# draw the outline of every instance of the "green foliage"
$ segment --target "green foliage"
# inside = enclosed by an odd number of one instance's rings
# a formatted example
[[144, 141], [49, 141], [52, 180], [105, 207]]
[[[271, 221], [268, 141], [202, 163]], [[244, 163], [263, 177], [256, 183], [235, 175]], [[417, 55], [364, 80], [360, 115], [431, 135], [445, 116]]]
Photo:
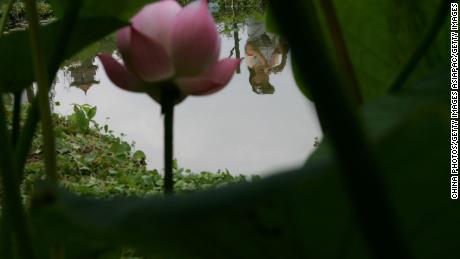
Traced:
[[116, 49], [116, 43], [115, 36], [116, 35], [112, 34], [86, 47], [81, 51], [77, 53], [63, 63], [63, 66], [68, 66], [72, 64], [72, 62], [77, 61], [83, 62], [94, 59], [96, 54], [101, 53], [113, 53]]
[[94, 122], [93, 119], [96, 114], [97, 108], [98, 107], [92, 107], [89, 105], [85, 104], [81, 105], [77, 104], [74, 104], [74, 113], [70, 116], [70, 120], [73, 125], [77, 127], [80, 131], [81, 132], [85, 133], [89, 131], [90, 127], [90, 122]]
[[[20, 26], [24, 27], [26, 24], [26, 20], [25, 5], [23, 1], [17, 1], [13, 3], [11, 10], [9, 14], [7, 27], [10, 29]], [[37, 11], [39, 16], [41, 20], [45, 20], [53, 17], [54, 13], [50, 5], [45, 1], [37, 1]], [[0, 8], [0, 17], [3, 16], [2, 10]]]
[[78, 1], [80, 6], [79, 16], [82, 18], [108, 18], [108, 17], [120, 20], [127, 21], [139, 10], [145, 5], [157, 1], [155, 0], [132, 0], [128, 1], [122, 0], [101, 0], [97, 1], [87, 0], [50, 0], [53, 7], [57, 12], [59, 18], [63, 18], [68, 12], [74, 12], [73, 8], [74, 8], [73, 4]]
[[[430, 24], [435, 22], [436, 11], [443, 6], [447, 9], [446, 1], [442, 0], [428, 0], [418, 1], [415, 5], [409, 1], [377, 1], [373, 3], [364, 0], [358, 1], [335, 1], [335, 5], [349, 51], [361, 88], [362, 93], [366, 100], [371, 100], [386, 94], [393, 80], [402, 69], [420, 42], [420, 38], [426, 35]], [[434, 43], [429, 50], [424, 52], [424, 56], [418, 68], [418, 72], [414, 73], [414, 80], [420, 79], [420, 76], [430, 74], [437, 70], [446, 68], [449, 55], [447, 36], [437, 38], [433, 38]], [[359, 18], [355, 15], [356, 9], [367, 10]], [[440, 33], [446, 35], [449, 26], [443, 26]], [[379, 31], [378, 37], [372, 37], [375, 30]], [[358, 38], [357, 31], [360, 34]]]
[[[73, 32], [69, 37], [69, 46], [66, 48], [57, 40], [63, 30], [64, 22], [57, 21], [41, 28], [42, 39], [48, 43], [44, 45], [45, 47], [46, 59], [49, 64], [50, 74], [54, 75], [58, 68], [58, 65], [66, 58], [70, 57], [88, 45], [106, 36], [118, 28], [127, 24], [111, 18], [86, 18], [80, 19]], [[20, 32], [14, 32], [0, 38], [0, 56], [5, 57], [0, 64], [0, 92], [16, 92], [23, 89], [31, 84], [33, 79], [33, 74], [30, 49], [28, 35], [25, 30]], [[57, 53], [64, 51], [60, 61], [56, 62]]]
[[[46, 26], [42, 26], [41, 35], [45, 48], [44, 52], [48, 65], [50, 75], [54, 76], [59, 66], [65, 59], [70, 57], [90, 44], [106, 36], [117, 29], [126, 25], [131, 15], [145, 4], [152, 1], [143, 0], [129, 1], [88, 1], [81, 0], [77, 1], [52, 1], [53, 7], [60, 15], [58, 20]], [[14, 32], [0, 38], [0, 55], [2, 58], [0, 65], [0, 71], [11, 71], [11, 73], [0, 72], [0, 93], [5, 92], [16, 92], [21, 90], [30, 85], [33, 80], [33, 74], [31, 58], [31, 53], [24, 50], [29, 50], [29, 39], [26, 31]], [[105, 7], [110, 5], [110, 9]]]
[[[56, 136], [58, 167], [61, 176], [60, 183], [65, 187], [79, 194], [94, 197], [136, 196], [162, 195], [163, 182], [162, 177], [158, 170], [147, 170], [145, 161], [146, 157], [142, 151], [134, 149], [134, 144], [129, 144], [113, 134], [107, 125], [99, 125], [93, 119], [96, 112], [96, 107], [86, 105], [74, 105], [74, 113], [67, 117], [53, 114]], [[233, 176], [227, 171], [193, 173], [191, 170], [180, 168], [176, 165], [174, 172], [176, 183], [175, 189], [179, 192], [190, 192], [214, 188], [232, 183], [246, 182], [246, 178], [242, 176]], [[34, 140], [25, 173], [25, 187], [24, 191], [26, 195], [30, 194], [34, 181], [44, 179], [43, 150], [40, 130]]]
[[226, 35], [231, 35], [235, 29], [233, 26], [242, 24], [250, 17], [255, 20], [259, 20], [263, 21], [264, 17], [264, 9], [259, 6], [255, 6], [249, 5], [251, 6], [243, 6], [239, 7], [236, 11], [229, 9], [221, 9], [217, 12], [213, 13], [216, 22], [222, 25], [219, 32]]
[[[92, 242], [98, 243], [97, 251], [127, 245], [136, 248], [144, 254], [170, 258], [194, 257], [203, 258], [254, 258], [263, 255], [279, 258], [370, 258], [364, 238], [354, 215], [353, 205], [348, 198], [348, 192], [342, 181], [340, 170], [328, 139], [320, 147], [304, 168], [271, 177], [255, 183], [224, 188], [209, 192], [166, 198], [93, 201], [89, 199], [83, 200], [68, 193], [59, 191], [55, 203], [42, 206], [40, 195], [36, 197], [37, 206], [33, 213], [37, 226], [47, 226], [44, 230], [48, 237], [65, 237], [65, 233], [72, 231], [72, 238], [66, 241], [70, 253], [84, 258], [85, 252], [94, 252], [94, 248], [88, 245], [88, 233], [92, 233]], [[442, 222], [452, 222], [460, 209], [449, 201], [444, 179], [437, 172], [448, 171], [447, 152], [449, 126], [447, 118], [448, 105], [440, 95], [431, 95], [444, 91], [440, 84], [448, 86], [444, 80], [437, 80], [429, 90], [420, 90], [420, 85], [416, 85], [417, 95], [412, 91], [399, 95], [386, 97], [363, 108], [365, 127], [377, 152], [384, 173], [380, 175], [385, 183], [407, 245], [416, 258], [449, 258], [449, 254], [457, 245], [452, 235], [451, 224], [443, 225]], [[438, 238], [433, 241], [431, 231], [425, 228], [428, 221], [438, 234]], [[58, 222], [54, 220], [51, 229], [49, 219], [60, 219]], [[442, 247], [438, 250], [432, 250], [433, 245]], [[348, 248], [345, 252], [341, 249], [346, 243]], [[299, 246], [294, 240], [302, 242], [303, 246]], [[44, 194], [50, 190], [44, 186]], [[93, 215], [104, 215], [101, 219]], [[374, 193], [368, 193], [372, 200]]]
[[[339, 23], [339, 29], [343, 35], [345, 45], [348, 51], [358, 82], [360, 91], [365, 101], [369, 101], [385, 95], [389, 92], [392, 84], [409, 60], [425, 35], [429, 32], [431, 24], [436, 23], [436, 12], [443, 5], [447, 8], [443, 0], [432, 1], [428, 0], [418, 1], [415, 5], [411, 1], [385, 0], [372, 1], [360, 0], [338, 0], [332, 1]], [[438, 31], [437, 35], [429, 35], [434, 43], [421, 53], [423, 54], [417, 70], [411, 77], [411, 82], [418, 80], [424, 75], [436, 73], [448, 67], [449, 49], [445, 47], [448, 43], [448, 26], [443, 26]], [[321, 29], [321, 33], [326, 37], [325, 46], [328, 46], [328, 59], [336, 56], [336, 49], [332, 44], [337, 40], [332, 38], [333, 33], [326, 14], [319, 12], [321, 23], [316, 25]], [[298, 62], [293, 62], [296, 81], [304, 95], [311, 99], [309, 83], [299, 79]], [[274, 28], [276, 24], [270, 15], [268, 22], [270, 29], [277, 31], [281, 30]], [[319, 1], [312, 1], [316, 4], [314, 9], [321, 9]], [[335, 63], [343, 60], [334, 59]], [[342, 75], [347, 74], [345, 71], [341, 71]], [[358, 15], [357, 10], [363, 10]]]

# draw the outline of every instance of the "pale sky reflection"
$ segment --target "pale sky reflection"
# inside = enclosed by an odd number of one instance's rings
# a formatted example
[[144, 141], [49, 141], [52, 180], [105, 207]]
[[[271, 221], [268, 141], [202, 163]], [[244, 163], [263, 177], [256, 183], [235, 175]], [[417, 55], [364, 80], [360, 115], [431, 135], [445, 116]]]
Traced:
[[[190, 97], [176, 107], [175, 130], [175, 155], [181, 167], [189, 168], [195, 171], [227, 169], [234, 174], [244, 173], [265, 175], [279, 170], [301, 166], [313, 149], [314, 138], [322, 135], [313, 104], [304, 98], [295, 85], [289, 60], [284, 72], [270, 76], [270, 82], [275, 86], [275, 93], [271, 95], [258, 95], [253, 92], [248, 80], [250, 75], [244, 61], [241, 66], [241, 74], [237, 74], [226, 88], [214, 95], [202, 97]], [[92, 87], [85, 96], [82, 90], [69, 86], [70, 82], [66, 78], [63, 71], [58, 72], [55, 100], [62, 104], [54, 109], [63, 115], [72, 113], [72, 103], [87, 103], [98, 107], [96, 120], [102, 124], [107, 121], [111, 129], [117, 134], [124, 133], [127, 141], [136, 141], [136, 147], [146, 153], [149, 168], [162, 168], [163, 131], [159, 105], [143, 94], [137, 94], [124, 91], [114, 86], [107, 77], [101, 66], [97, 71], [96, 78], [101, 83]], [[222, 36], [222, 57], [227, 57], [234, 46], [234, 39]], [[244, 29], [240, 34], [241, 39], [240, 47], [244, 52], [244, 44], [248, 37]], [[99, 66], [99, 60], [94, 63]]]

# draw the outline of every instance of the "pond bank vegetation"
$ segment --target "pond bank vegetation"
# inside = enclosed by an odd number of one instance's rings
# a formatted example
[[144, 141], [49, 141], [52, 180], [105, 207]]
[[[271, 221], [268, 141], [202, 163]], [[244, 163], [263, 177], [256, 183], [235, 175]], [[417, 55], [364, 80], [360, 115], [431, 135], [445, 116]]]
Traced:
[[[151, 170], [147, 168], [145, 153], [135, 148], [135, 143], [129, 143], [124, 140], [125, 135], [116, 136], [107, 124], [101, 125], [93, 120], [98, 108], [87, 105], [75, 105], [73, 114], [66, 116], [53, 114], [56, 135], [57, 157], [57, 164], [61, 179], [60, 180], [61, 185], [70, 190], [81, 195], [101, 198], [116, 197], [129, 197], [133, 196], [142, 197], [162, 194], [163, 186], [163, 179], [161, 171], [156, 169]], [[175, 189], [178, 193], [184, 193], [215, 188], [229, 184], [246, 182], [258, 179], [257, 175], [250, 178], [243, 175], [234, 176], [227, 170], [220, 170], [216, 172], [203, 171], [196, 173], [189, 169], [181, 168], [175, 160], [174, 169]], [[33, 190], [33, 183], [45, 177], [45, 169], [43, 159], [43, 147], [41, 141], [41, 132], [38, 130], [33, 142], [25, 170], [23, 189], [23, 196], [27, 197]], [[12, 116], [11, 105], [6, 111], [8, 116]], [[23, 110], [25, 111], [29, 108], [25, 106]]]

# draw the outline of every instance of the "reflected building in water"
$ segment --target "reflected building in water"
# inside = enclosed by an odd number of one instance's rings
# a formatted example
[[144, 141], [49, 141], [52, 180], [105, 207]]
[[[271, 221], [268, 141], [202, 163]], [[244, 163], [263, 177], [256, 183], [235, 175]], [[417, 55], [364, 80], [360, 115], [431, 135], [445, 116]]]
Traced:
[[94, 85], [101, 83], [95, 79], [95, 77], [98, 69], [98, 65], [94, 65], [94, 58], [86, 60], [76, 63], [72, 64], [68, 69], [69, 73], [70, 71], [71, 82], [70, 86], [78, 88], [82, 90], [86, 95], [89, 89]]
[[289, 49], [287, 43], [277, 35], [267, 32], [263, 21], [256, 21], [253, 19], [247, 19], [246, 22], [248, 38], [245, 47], [245, 62], [249, 71], [249, 82], [254, 92], [258, 94], [273, 94], [275, 91], [275, 87], [270, 82], [270, 75], [279, 73], [283, 71], [286, 65], [288, 50]]

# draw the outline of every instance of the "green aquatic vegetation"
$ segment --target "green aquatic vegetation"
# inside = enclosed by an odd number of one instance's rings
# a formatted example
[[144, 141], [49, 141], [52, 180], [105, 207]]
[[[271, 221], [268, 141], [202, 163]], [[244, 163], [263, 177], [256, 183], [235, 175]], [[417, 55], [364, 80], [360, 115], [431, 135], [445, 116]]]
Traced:
[[[11, 29], [15, 27], [23, 27], [26, 22], [26, 14], [25, 5], [23, 1], [17, 1], [12, 4], [9, 14], [7, 27]], [[41, 20], [45, 20], [54, 17], [54, 12], [50, 4], [45, 1], [37, 1], [37, 12]], [[4, 16], [3, 15], [3, 10], [0, 10], [0, 17]], [[0, 0], [0, 5], [2, 2]]]
[[[145, 196], [161, 194], [163, 187], [162, 175], [159, 170], [147, 170], [145, 153], [136, 149], [133, 143], [129, 143], [123, 140], [124, 135], [116, 136], [107, 124], [101, 125], [92, 120], [96, 113], [96, 108], [88, 105], [75, 105], [73, 114], [68, 116], [52, 115], [55, 127], [57, 152], [57, 168], [60, 173], [60, 183], [66, 188], [82, 195], [97, 197], [132, 196]], [[178, 192], [190, 192], [213, 188], [233, 183], [239, 183], [248, 181], [244, 175], [234, 176], [227, 170], [215, 172], [193, 172], [189, 169], [180, 168], [176, 162], [174, 166], [174, 177], [176, 181], [175, 185]], [[45, 178], [43, 159], [43, 145], [40, 140], [42, 132], [38, 131], [33, 142], [31, 150], [25, 170], [24, 194], [30, 193], [36, 180]]]

